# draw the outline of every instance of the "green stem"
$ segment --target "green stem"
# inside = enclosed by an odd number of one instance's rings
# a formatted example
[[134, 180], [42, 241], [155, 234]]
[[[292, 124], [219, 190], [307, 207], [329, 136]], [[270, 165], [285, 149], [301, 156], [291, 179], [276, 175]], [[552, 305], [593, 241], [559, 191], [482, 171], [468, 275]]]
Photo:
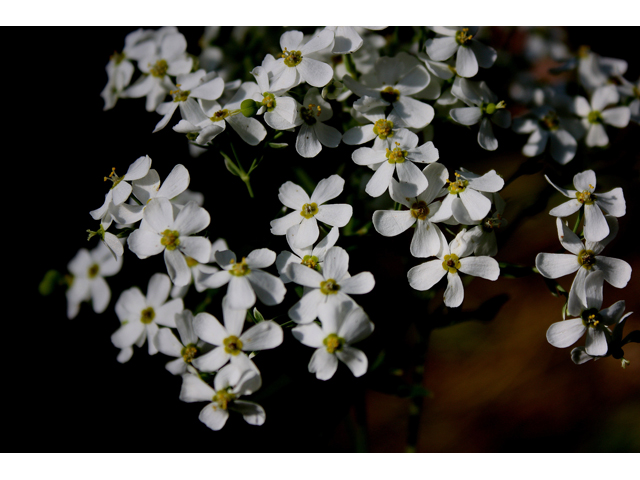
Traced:
[[579, 210], [579, 214], [575, 224], [573, 228], [573, 232], [576, 233], [577, 233], [580, 224], [584, 215], [584, 208], [582, 208]]
[[347, 71], [356, 81], [359, 77], [359, 75], [356, 69], [355, 64], [353, 58], [351, 54], [343, 54], [342, 56]]

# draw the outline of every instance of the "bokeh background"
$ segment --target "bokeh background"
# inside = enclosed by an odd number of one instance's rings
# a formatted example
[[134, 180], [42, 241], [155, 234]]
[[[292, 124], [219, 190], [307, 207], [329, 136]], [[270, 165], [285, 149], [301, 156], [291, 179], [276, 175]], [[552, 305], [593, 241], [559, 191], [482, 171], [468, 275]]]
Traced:
[[[107, 80], [104, 68], [113, 50], [120, 50], [130, 28], [68, 28], [19, 30], [19, 38], [28, 53], [14, 58], [26, 71], [28, 97], [17, 108], [16, 135], [10, 140], [20, 148], [8, 157], [30, 181], [9, 212], [19, 221], [30, 254], [25, 267], [19, 247], [14, 250], [20, 281], [6, 301], [19, 302], [18, 313], [10, 315], [13, 358], [27, 361], [12, 362], [10, 409], [24, 421], [24, 427], [11, 432], [17, 451], [237, 451], [404, 452], [409, 438], [419, 452], [637, 452], [640, 448], [640, 346], [631, 343], [624, 352], [631, 365], [623, 371], [618, 360], [608, 358], [578, 366], [571, 362], [568, 350], [549, 346], [544, 335], [549, 325], [561, 319], [562, 299], [553, 297], [540, 276], [470, 281], [462, 308], [451, 311], [442, 306], [443, 284], [439, 284], [431, 301], [411, 290], [406, 281], [406, 270], [420, 262], [409, 255], [410, 234], [384, 239], [372, 229], [366, 235], [342, 236], [337, 244], [350, 252], [350, 272], [372, 271], [377, 283], [373, 293], [357, 298], [377, 327], [373, 335], [361, 344], [375, 370], [355, 380], [343, 365], [332, 380], [322, 383], [306, 370], [312, 350], [299, 344], [287, 330], [283, 346], [255, 357], [263, 375], [263, 388], [255, 396], [268, 413], [263, 427], [252, 427], [233, 417], [221, 432], [212, 432], [196, 419], [203, 405], [178, 401], [181, 381], [164, 370], [167, 358], [137, 350], [129, 364], [119, 365], [110, 337], [119, 324], [112, 307], [121, 291], [137, 284], [144, 292], [151, 273], [166, 271], [161, 256], [143, 262], [126, 250], [123, 271], [110, 281], [113, 302], [107, 312], [96, 316], [86, 303], [76, 319], [68, 321], [63, 289], [48, 297], [39, 297], [37, 287], [47, 269], [62, 270], [80, 247], [94, 248], [84, 232], [97, 226], [88, 213], [102, 204], [106, 188], [102, 178], [115, 166], [120, 175], [141, 155], [150, 155], [162, 179], [180, 162], [191, 172], [191, 189], [204, 193], [212, 219], [208, 232], [212, 240], [222, 236], [239, 256], [264, 246], [278, 252], [287, 249], [285, 238], [269, 235], [269, 221], [278, 214], [277, 188], [287, 180], [298, 182], [300, 168], [315, 182], [340, 170], [350, 190], [336, 199], [354, 204], [355, 216], [366, 222], [374, 209], [390, 207], [384, 200], [373, 202], [363, 191], [362, 171], [349, 158], [354, 148], [342, 144], [337, 153], [326, 148], [314, 159], [301, 159], [293, 150], [294, 136], [287, 150], [272, 150], [252, 178], [256, 199], [250, 199], [242, 182], [227, 172], [218, 153], [210, 152], [196, 159], [189, 157], [186, 140], [169, 128], [151, 135], [159, 115], [144, 111], [144, 99], [120, 100], [114, 110], [103, 112], [99, 94]], [[510, 223], [500, 234], [497, 261], [532, 267], [537, 253], [559, 251], [555, 222], [547, 213], [564, 199], [544, 181], [544, 174], [566, 187], [575, 173], [591, 167], [599, 174], [597, 192], [623, 186], [628, 207], [617, 237], [603, 253], [629, 262], [635, 272], [624, 291], [604, 285], [604, 307], [625, 298], [628, 311], [640, 312], [640, 257], [638, 251], [640, 128], [634, 124], [610, 131], [611, 147], [605, 150], [581, 150], [573, 161], [563, 168], [548, 158], [529, 160], [519, 152], [527, 137], [496, 128], [500, 146], [493, 154], [478, 147], [475, 130], [449, 124], [436, 129], [434, 142], [448, 171], [462, 166], [480, 174], [494, 168], [506, 179], [526, 170], [500, 193], [508, 201], [504, 216]], [[599, 54], [629, 61], [628, 80], [637, 81], [640, 65], [633, 49], [640, 29], [571, 28], [565, 31], [572, 52], [585, 43]], [[486, 80], [501, 98], [505, 97], [527, 33], [509, 28], [487, 28], [483, 34], [488, 42], [503, 52]], [[183, 29], [191, 53], [198, 54], [201, 29]], [[283, 314], [296, 299], [291, 291], [284, 300], [287, 307], [261, 308], [267, 318]], [[272, 42], [250, 46], [275, 55], [279, 34], [274, 28]], [[236, 141], [245, 168], [252, 162], [251, 151]], [[640, 328], [637, 313], [628, 318], [626, 332]], [[536, 65], [535, 74], [544, 77], [552, 62]], [[208, 310], [219, 317], [221, 291]], [[220, 41], [231, 38], [230, 28], [221, 30]], [[428, 349], [423, 357], [419, 345], [428, 338]], [[558, 279], [568, 291], [573, 278]], [[523, 112], [507, 101], [514, 116]]]

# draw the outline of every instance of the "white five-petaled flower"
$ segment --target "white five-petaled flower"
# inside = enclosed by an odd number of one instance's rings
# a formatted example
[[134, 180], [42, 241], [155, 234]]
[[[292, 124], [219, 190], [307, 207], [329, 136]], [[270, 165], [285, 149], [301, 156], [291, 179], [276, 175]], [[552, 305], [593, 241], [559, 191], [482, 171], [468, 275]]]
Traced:
[[618, 230], [618, 223], [615, 217], [607, 215], [605, 218], [609, 225], [610, 233], [606, 238], [598, 242], [588, 241], [583, 242], [560, 218], [556, 219], [559, 239], [563, 247], [571, 253], [567, 254], [539, 253], [536, 257], [536, 267], [544, 277], [555, 279], [573, 273], [577, 271], [568, 296], [567, 312], [574, 316], [580, 315], [582, 305], [586, 304], [585, 291], [585, 279], [599, 269], [604, 272], [604, 280], [616, 288], [625, 288], [630, 278], [632, 269], [628, 263], [622, 260], [599, 255], [607, 244], [614, 238]]
[[623, 128], [627, 126], [631, 115], [629, 107], [621, 106], [611, 108], [607, 108], [608, 106], [615, 105], [619, 102], [620, 97], [615, 85], [606, 85], [600, 87], [592, 93], [590, 104], [585, 97], [579, 96], [575, 97], [574, 102], [574, 109], [576, 114], [582, 118], [582, 122], [587, 132], [585, 140], [586, 145], [590, 147], [598, 146], [602, 147], [609, 144], [609, 139], [605, 129], [604, 124], [611, 125], [618, 128]]
[[464, 296], [463, 284], [460, 276], [460, 272], [494, 281], [499, 277], [500, 270], [497, 260], [487, 256], [466, 256], [472, 253], [474, 245], [470, 237], [476, 234], [462, 229], [448, 246], [441, 232], [443, 247], [437, 259], [425, 262], [410, 269], [408, 273], [408, 281], [412, 288], [422, 291], [430, 289], [447, 274], [448, 285], [444, 293], [444, 302], [447, 307], [453, 308], [461, 306]]
[[168, 75], [175, 76], [190, 72], [194, 60], [186, 54], [187, 41], [181, 33], [172, 33], [164, 36], [160, 42], [159, 51], [155, 51], [149, 56], [140, 60], [137, 67], [145, 74], [133, 85], [123, 92], [123, 96], [134, 98], [146, 96], [146, 111], [154, 111], [173, 87]]
[[229, 361], [243, 365], [250, 365], [255, 369], [246, 352], [250, 352], [275, 348], [283, 342], [283, 330], [274, 320], [263, 321], [253, 326], [243, 333], [243, 328], [247, 314], [245, 309], [235, 310], [229, 308], [229, 302], [225, 296], [222, 303], [224, 326], [219, 322], [217, 318], [206, 312], [199, 313], [194, 320], [194, 330], [197, 336], [209, 344], [216, 346], [213, 350], [193, 360], [193, 364], [199, 371], [210, 372], [217, 371]]
[[435, 32], [444, 36], [427, 40], [425, 44], [427, 53], [434, 61], [444, 61], [452, 57], [457, 51], [456, 62], [456, 71], [459, 76], [468, 78], [475, 76], [478, 72], [478, 67], [489, 68], [493, 65], [497, 57], [496, 50], [479, 42], [473, 38], [477, 31], [477, 27], [431, 27]]
[[175, 315], [183, 311], [184, 307], [182, 299], [174, 299], [167, 302], [171, 286], [171, 281], [167, 275], [158, 273], [153, 275], [149, 281], [146, 298], [136, 286], [122, 292], [115, 306], [116, 313], [122, 324], [118, 330], [111, 336], [112, 343], [119, 349], [127, 349], [135, 344], [141, 347], [146, 339], [148, 340], [148, 351], [151, 356], [158, 352], [154, 339], [159, 329], [158, 325], [176, 328]]
[[180, 210], [172, 205], [168, 198], [154, 198], [149, 202], [144, 211], [143, 218], [140, 228], [134, 231], [128, 238], [129, 248], [141, 259], [158, 254], [164, 251], [164, 258], [168, 273], [173, 283], [180, 286], [188, 284], [191, 279], [191, 274], [186, 257], [190, 257], [201, 263], [208, 262], [211, 249], [211, 242], [204, 237], [190, 236], [201, 231], [210, 224], [210, 214], [194, 202], [189, 202]]
[[594, 242], [602, 240], [609, 235], [609, 227], [602, 210], [615, 217], [620, 217], [626, 214], [626, 205], [622, 188], [616, 188], [608, 192], [599, 194], [594, 193], [596, 185], [596, 175], [591, 169], [575, 175], [573, 181], [576, 190], [569, 190], [556, 186], [546, 175], [545, 177], [550, 184], [570, 200], [552, 209], [550, 215], [558, 217], [566, 217], [574, 213], [584, 206], [585, 221], [584, 226], [584, 236], [586, 240]]
[[227, 122], [246, 143], [255, 146], [265, 138], [267, 132], [263, 125], [254, 118], [245, 117], [240, 111], [241, 104], [245, 99], [249, 99], [259, 92], [259, 86], [253, 82], [243, 82], [229, 102], [223, 108], [217, 101], [199, 100], [203, 113], [202, 120], [196, 124], [183, 120], [173, 127], [174, 131], [187, 134], [198, 132], [195, 142], [200, 145], [205, 145], [226, 129]]
[[[286, 90], [281, 90], [273, 91], [270, 85], [270, 78], [273, 74], [264, 66], [258, 66], [252, 70], [252, 74], [256, 80], [259, 90], [253, 94], [252, 98], [261, 105], [257, 114], [264, 114], [264, 120], [270, 127], [276, 130], [285, 130], [294, 127], [297, 114], [298, 105], [294, 99], [284, 94]], [[272, 66], [275, 60], [268, 64], [267, 59], [272, 57], [268, 55], [262, 65]]]
[[181, 375], [189, 371], [193, 373], [198, 373], [192, 366], [193, 360], [203, 353], [204, 342], [200, 341], [194, 330], [193, 323], [194, 318], [191, 310], [185, 310], [175, 315], [175, 322], [180, 338], [176, 337], [170, 328], [161, 328], [158, 332], [155, 338], [156, 347], [160, 353], [172, 357], [176, 357], [176, 359], [171, 361], [166, 364], [166, 369], [174, 375]]
[[444, 188], [441, 194], [446, 194], [437, 216], [438, 220], [431, 221], [443, 221], [452, 216], [458, 223], [470, 225], [485, 218], [491, 209], [491, 200], [479, 192], [498, 192], [504, 185], [504, 181], [493, 169], [481, 176], [466, 170], [462, 169], [455, 172], [456, 181], [448, 181], [449, 185]]
[[217, 272], [209, 276], [202, 275], [201, 283], [208, 288], [218, 288], [229, 283], [226, 296], [229, 308], [237, 310], [250, 308], [254, 305], [257, 296], [263, 304], [271, 306], [282, 302], [286, 293], [286, 288], [279, 278], [262, 270], [275, 262], [276, 253], [268, 249], [264, 248], [252, 251], [247, 257], [243, 257], [241, 261], [237, 261], [235, 253], [228, 250], [215, 252], [215, 260], [223, 270]]
[[292, 330], [293, 336], [306, 346], [316, 348], [308, 367], [310, 372], [316, 374], [317, 379], [326, 380], [332, 378], [338, 367], [338, 359], [346, 364], [356, 378], [366, 374], [368, 361], [364, 352], [351, 346], [369, 336], [374, 331], [374, 325], [369, 319], [363, 309], [352, 302], [343, 302], [341, 303], [326, 303], [318, 306], [318, 317], [321, 321], [322, 327], [314, 322], [296, 327]]
[[[426, 69], [416, 58], [403, 52], [395, 57], [382, 57], [377, 60], [375, 70], [368, 75], [367, 84], [360, 83], [348, 75], [343, 76], [343, 82], [349, 89], [362, 98], [357, 101], [354, 107], [364, 113], [371, 109], [390, 105], [394, 106], [391, 113], [396, 115], [401, 121], [403, 127], [418, 128], [423, 128], [430, 123], [434, 116], [433, 107], [412, 97], [426, 88], [430, 81], [430, 76]], [[365, 97], [371, 97], [370, 101]]]
[[379, 210], [374, 212], [372, 221], [377, 232], [384, 236], [396, 236], [416, 224], [411, 243], [410, 251], [413, 256], [418, 257], [437, 256], [442, 248], [441, 238], [442, 234], [438, 227], [431, 221], [439, 210], [441, 201], [434, 201], [439, 194], [448, 177], [448, 172], [442, 164], [434, 163], [425, 168], [422, 173], [428, 180], [428, 188], [416, 196], [414, 187], [410, 185], [391, 180], [390, 195], [393, 200], [405, 206], [409, 210]]
[[283, 33], [280, 39], [280, 45], [283, 51], [282, 55], [273, 67], [273, 80], [270, 86], [275, 90], [286, 89], [297, 85], [303, 81], [315, 87], [323, 87], [333, 78], [333, 70], [330, 65], [311, 58], [308, 55], [328, 47], [332, 43], [334, 36], [332, 31], [325, 29], [314, 35], [308, 42], [304, 43], [303, 33], [299, 31], [288, 31]]
[[293, 245], [293, 241], [295, 229], [291, 229], [287, 232], [286, 239], [293, 253], [288, 251], [283, 251], [276, 257], [276, 266], [283, 282], [288, 284], [291, 280], [286, 273], [291, 263], [298, 263], [304, 265], [317, 271], [322, 271], [322, 266], [327, 250], [334, 246], [339, 236], [339, 231], [338, 227], [333, 227], [329, 233], [312, 249], [312, 245], [302, 248], [298, 248]]
[[72, 276], [72, 283], [66, 292], [67, 302], [67, 315], [69, 319], [75, 318], [78, 314], [81, 302], [91, 300], [92, 306], [95, 313], [101, 313], [105, 311], [111, 298], [111, 291], [104, 277], [109, 277], [118, 273], [123, 265], [122, 256], [115, 257], [101, 241], [92, 251], [81, 248], [68, 264], [68, 269]]
[[384, 107], [379, 107], [360, 114], [373, 124], [352, 127], [344, 133], [342, 140], [345, 144], [352, 145], [359, 145], [374, 140], [373, 150], [384, 150], [388, 148], [393, 148], [395, 134], [402, 130], [397, 126], [403, 124], [395, 113], [385, 116]]
[[480, 127], [477, 139], [480, 146], [486, 150], [493, 151], [498, 148], [498, 142], [493, 132], [491, 121], [502, 128], [509, 128], [511, 124], [511, 114], [506, 108], [505, 101], [498, 102], [498, 98], [487, 86], [485, 82], [481, 82], [478, 86], [472, 89], [472, 95], [467, 94], [472, 106], [460, 108], [454, 108], [450, 110], [450, 115], [453, 120], [463, 125], [473, 125], [480, 122]]
[[[607, 308], [600, 310], [603, 302], [603, 290], [604, 272], [600, 270], [588, 276], [585, 281], [585, 303], [581, 305], [580, 318], [570, 319], [552, 324], [547, 331], [546, 337], [550, 344], [559, 348], [564, 348], [572, 345], [587, 332], [585, 351], [590, 356], [606, 356], [608, 349], [607, 337], [611, 334], [608, 326], [617, 324], [621, 321], [625, 306], [625, 300], [619, 301]], [[630, 316], [632, 312], [625, 314], [625, 317]]]
[[311, 88], [306, 93], [303, 101], [303, 105], [296, 103], [298, 111], [292, 127], [301, 126], [296, 139], [296, 150], [302, 157], [309, 158], [317, 156], [322, 149], [323, 145], [330, 148], [336, 148], [340, 143], [342, 135], [337, 129], [324, 123], [332, 117], [333, 113], [330, 104], [322, 98], [317, 88]]
[[249, 369], [243, 370], [231, 363], [219, 371], [216, 375], [213, 382], [213, 388], [203, 381], [199, 376], [191, 374], [184, 374], [180, 396], [180, 400], [191, 403], [208, 401], [209, 403], [200, 411], [199, 420], [211, 429], [217, 431], [223, 428], [229, 416], [229, 411], [235, 411], [243, 415], [244, 420], [251, 425], [262, 425], [266, 418], [264, 410], [261, 406], [255, 403], [238, 399], [251, 394], [261, 387], [261, 377], [256, 371]]
[[176, 109], [180, 109], [181, 118], [193, 124], [198, 124], [206, 118], [203, 111], [196, 99], [200, 99], [212, 101], [218, 99], [223, 93], [225, 84], [223, 79], [214, 72], [207, 74], [202, 68], [196, 72], [178, 75], [176, 81], [176, 85], [172, 85], [171, 94], [172, 100], [161, 104], [156, 108], [156, 112], [164, 116], [157, 124], [153, 132], [153, 134], [164, 128], [168, 123], [172, 117]]
[[134, 196], [142, 204], [123, 203], [117, 207], [116, 220], [122, 224], [131, 224], [141, 220], [143, 216], [145, 208], [152, 198], [165, 198], [172, 200], [186, 190], [190, 182], [190, 178], [188, 170], [182, 165], [178, 164], [172, 170], [163, 183], [158, 173], [155, 169], [150, 169], [148, 173], [143, 177], [132, 182], [132, 191]]
[[308, 323], [314, 320], [318, 314], [318, 307], [323, 303], [340, 303], [346, 301], [354, 302], [348, 294], [365, 294], [371, 291], [376, 283], [371, 272], [362, 272], [352, 277], [348, 273], [349, 256], [345, 250], [340, 247], [333, 247], [326, 252], [322, 273], [301, 264], [291, 263], [286, 274], [294, 282], [307, 287], [307, 291], [297, 303], [293, 305], [289, 311], [289, 317], [297, 323]]
[[280, 187], [278, 197], [283, 204], [294, 211], [281, 218], [271, 221], [271, 233], [275, 235], [286, 235], [289, 231], [293, 245], [298, 248], [310, 247], [317, 239], [319, 235], [318, 220], [334, 227], [344, 227], [349, 221], [354, 210], [349, 204], [324, 204], [328, 201], [339, 196], [343, 189], [345, 181], [339, 175], [333, 175], [320, 181], [310, 198], [303, 188], [291, 182], [286, 182]]
[[424, 191], [428, 185], [428, 180], [414, 163], [432, 163], [438, 160], [439, 152], [430, 141], [418, 147], [418, 136], [408, 130], [400, 130], [393, 137], [393, 147], [385, 150], [377, 150], [367, 147], [361, 147], [353, 152], [352, 159], [357, 165], [370, 165], [377, 169], [367, 184], [365, 191], [374, 198], [383, 194], [390, 186], [394, 171], [397, 173], [400, 182], [413, 185], [415, 189], [413, 197]]
[[105, 201], [101, 207], [90, 212], [91, 215], [94, 220], [100, 220], [105, 229], [109, 227], [115, 218], [117, 222], [118, 209], [116, 208], [128, 199], [132, 191], [132, 186], [127, 182], [143, 178], [149, 171], [152, 161], [149, 156], [142, 156], [129, 166], [127, 173], [123, 176], [118, 176], [115, 172], [115, 166], [109, 176], [104, 179], [112, 181], [112, 186], [105, 196]]

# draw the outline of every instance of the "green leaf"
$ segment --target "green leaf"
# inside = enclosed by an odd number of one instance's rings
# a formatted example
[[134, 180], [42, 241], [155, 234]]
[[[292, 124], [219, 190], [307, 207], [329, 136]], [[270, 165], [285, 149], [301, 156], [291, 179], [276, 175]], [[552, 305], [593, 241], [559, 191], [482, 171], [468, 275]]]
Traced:
[[41, 295], [46, 296], [51, 294], [55, 288], [60, 282], [63, 276], [57, 271], [52, 269], [52, 270], [47, 271], [43, 279], [39, 285], [39, 291]]

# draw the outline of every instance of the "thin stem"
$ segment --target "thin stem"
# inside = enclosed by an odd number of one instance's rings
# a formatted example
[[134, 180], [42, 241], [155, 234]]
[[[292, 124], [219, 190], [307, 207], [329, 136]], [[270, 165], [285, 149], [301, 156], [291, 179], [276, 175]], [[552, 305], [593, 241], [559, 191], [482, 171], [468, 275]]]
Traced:
[[575, 224], [573, 228], [573, 232], [576, 233], [577, 233], [580, 224], [584, 215], [584, 208], [582, 208], [579, 210], [579, 214]]

